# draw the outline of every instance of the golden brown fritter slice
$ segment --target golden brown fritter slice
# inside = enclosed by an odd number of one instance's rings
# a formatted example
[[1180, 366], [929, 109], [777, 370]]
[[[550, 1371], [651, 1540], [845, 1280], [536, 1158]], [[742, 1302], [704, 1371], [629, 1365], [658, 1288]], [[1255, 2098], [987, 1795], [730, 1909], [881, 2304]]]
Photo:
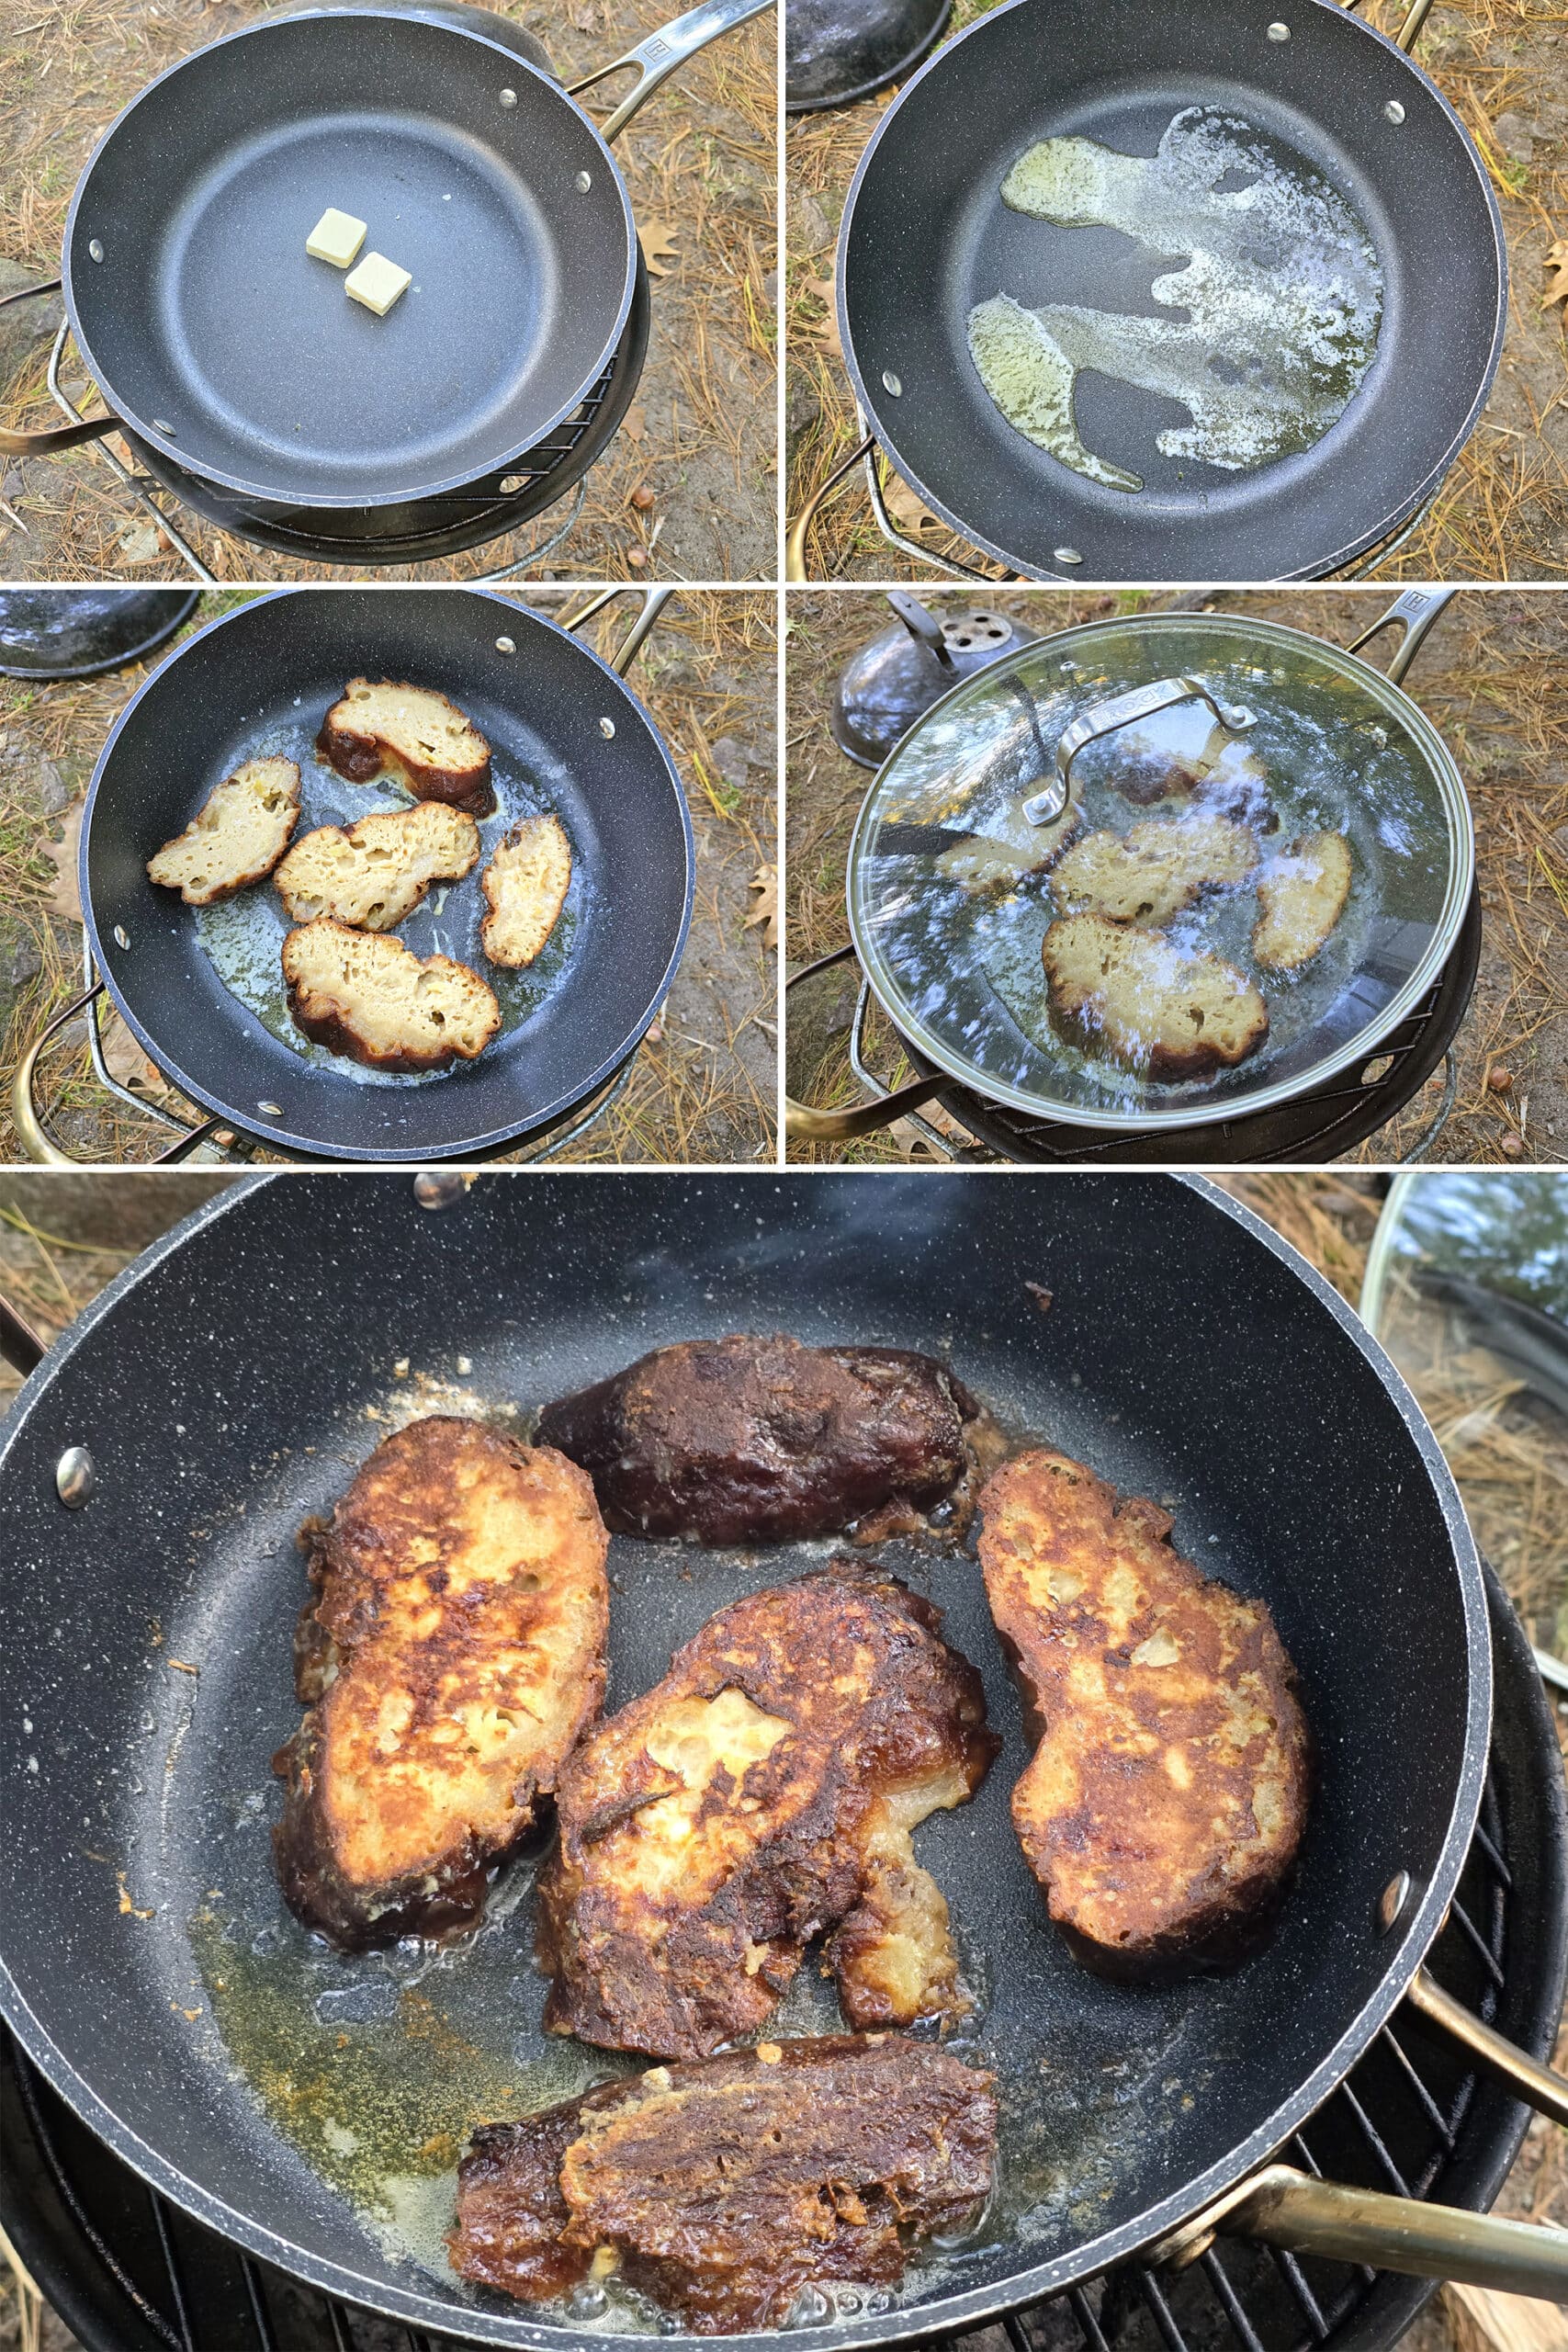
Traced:
[[562, 1773], [558, 1792], [560, 1845], [542, 1884], [541, 1952], [556, 1975], [545, 2022], [594, 2043], [670, 2056], [698, 2056], [761, 2026], [793, 1976], [810, 1937], [838, 1927], [829, 1951], [845, 2014], [854, 2026], [903, 2023], [965, 2009], [942, 1895], [914, 1859], [909, 1832], [931, 1813], [965, 1801], [996, 1753], [977, 1674], [939, 1638], [940, 1612], [888, 1577], [836, 1560], [828, 1573], [750, 1595], [717, 1613], [675, 1657], [662, 1682], [592, 1730]]
[[607, 1621], [606, 1537], [586, 1475], [553, 1451], [528, 1448], [481, 1422], [439, 1416], [416, 1421], [378, 1446], [331, 1517], [301, 1530], [313, 1591], [296, 1633], [296, 1687], [310, 1711], [274, 1764], [288, 1787], [274, 1849], [286, 1897], [299, 1917], [345, 1950], [369, 1949], [409, 1934], [448, 1935], [478, 1923], [496, 1865], [529, 1829], [536, 1795], [553, 1789], [561, 1762], [603, 1701]]
[[705, 2335], [784, 2325], [802, 2288], [816, 2281], [896, 2286], [906, 2267], [906, 2239], [959, 2227], [990, 2193], [998, 2143], [994, 2079], [932, 2045], [888, 2035], [826, 2037], [777, 2043], [649, 2071], [523, 2121], [479, 2128], [459, 2170], [457, 2226], [448, 2244], [458, 2274], [526, 2301], [546, 2301], [588, 2276], [619, 2275]]
[[1041, 1736], [1011, 1798], [1015, 1827], [1055, 1920], [1088, 1963], [1111, 1974], [1139, 1975], [1239, 1961], [1265, 1934], [1291, 1871], [1305, 1826], [1311, 1786], [1311, 1740], [1297, 1698], [1294, 1671], [1265, 1607], [1205, 1578], [1168, 1544], [1171, 1516], [1150, 1499], [1119, 1501], [1114, 1488], [1064, 1454], [1035, 1450], [994, 1473], [982, 1493], [979, 1552], [994, 1621], [1017, 1667]]

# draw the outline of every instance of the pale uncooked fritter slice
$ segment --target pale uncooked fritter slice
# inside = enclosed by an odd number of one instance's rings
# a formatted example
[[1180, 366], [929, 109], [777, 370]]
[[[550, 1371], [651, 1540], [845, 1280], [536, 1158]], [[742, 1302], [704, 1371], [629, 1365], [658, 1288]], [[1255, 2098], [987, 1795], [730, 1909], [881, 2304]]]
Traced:
[[501, 1025], [500, 1005], [483, 979], [468, 967], [438, 954], [422, 961], [394, 937], [354, 929], [331, 918], [321, 918], [290, 931], [284, 942], [281, 958], [291, 1015], [302, 1034], [329, 1049], [389, 1074], [412, 1075], [446, 1067], [458, 1058], [472, 1059], [484, 1050]]
[[186, 903], [209, 906], [230, 898], [271, 874], [287, 849], [301, 809], [299, 768], [288, 759], [269, 756], [248, 761], [216, 786], [184, 832], [164, 844], [147, 864], [147, 872], [155, 885], [178, 889]]
[[469, 815], [446, 804], [431, 800], [408, 809], [369, 814], [346, 828], [330, 826], [315, 829], [295, 843], [274, 874], [275, 885], [292, 920], [299, 924], [327, 915], [354, 927], [380, 933], [391, 929], [423, 900], [432, 881], [462, 879], [478, 861], [481, 845], [478, 827]]
[[373, 682], [356, 676], [328, 712], [317, 739], [317, 752], [350, 782], [364, 783], [389, 773], [419, 799], [445, 800], [480, 819], [494, 812], [491, 746], [460, 709], [441, 693], [402, 682]]
[[1348, 843], [1341, 833], [1327, 830], [1300, 838], [1271, 865], [1258, 886], [1259, 914], [1251, 939], [1257, 963], [1269, 970], [1298, 970], [1322, 950], [1340, 919], [1351, 888], [1352, 867]]
[[1107, 831], [1094, 831], [1067, 851], [1052, 873], [1051, 882], [1059, 902], [1072, 911], [1093, 911], [1119, 922], [1137, 922], [1157, 927], [1193, 902], [1206, 889], [1244, 881], [1258, 863], [1258, 847], [1250, 831], [1219, 815], [1198, 814], [1175, 821], [1149, 820], [1134, 826], [1124, 837]]
[[553, 932], [566, 897], [572, 871], [570, 840], [554, 814], [523, 820], [499, 842], [479, 880], [489, 908], [479, 926], [482, 952], [495, 964], [514, 968], [526, 967], [537, 957]]
[[1053, 1011], [1088, 1046], [1153, 1080], [1171, 1081], [1199, 1078], [1240, 1062], [1258, 1048], [1269, 1033], [1269, 1012], [1262, 996], [1239, 970], [1213, 954], [1179, 949], [1162, 934], [1112, 922], [1099, 914], [1067, 915], [1048, 927], [1042, 945]]

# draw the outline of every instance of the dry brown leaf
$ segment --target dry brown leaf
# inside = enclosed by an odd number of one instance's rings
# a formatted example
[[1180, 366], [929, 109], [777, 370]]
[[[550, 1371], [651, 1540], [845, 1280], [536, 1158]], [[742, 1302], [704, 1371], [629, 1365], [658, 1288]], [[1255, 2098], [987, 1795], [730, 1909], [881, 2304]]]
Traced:
[[149, 1060], [117, 1012], [111, 1009], [104, 1017], [100, 1033], [106, 1066], [114, 1078], [141, 1092], [170, 1099], [167, 1086], [154, 1064]]
[[1559, 302], [1568, 303], [1568, 240], [1560, 239], [1553, 243], [1545, 256], [1545, 265], [1548, 270], [1555, 273], [1543, 296], [1541, 305], [1543, 309], [1550, 308]]
[[639, 442], [644, 438], [647, 429], [646, 410], [641, 402], [634, 402], [628, 409], [621, 429], [635, 442]]
[[778, 880], [776, 865], [765, 864], [759, 866], [748, 888], [758, 894], [751, 911], [747, 918], [744, 928], [749, 929], [760, 924], [764, 926], [764, 947], [770, 951], [776, 949], [778, 943]]
[[933, 516], [899, 476], [889, 476], [884, 484], [885, 502], [893, 519], [900, 528], [916, 536], [926, 530], [938, 531], [944, 527], [938, 517]]
[[808, 277], [803, 281], [801, 290], [826, 305], [826, 315], [821, 321], [807, 329], [807, 336], [822, 349], [841, 361], [844, 357], [839, 329], [835, 288], [832, 280]]
[[47, 912], [59, 921], [80, 925], [83, 918], [77, 881], [77, 864], [85, 799], [78, 799], [65, 811], [62, 839], [46, 844], [46, 853], [55, 869], [55, 879], [45, 903]]
[[651, 218], [639, 226], [639, 235], [644, 255], [649, 274], [663, 277], [672, 273], [660, 264], [670, 259], [680, 261], [682, 257], [675, 241], [681, 232], [676, 224]]

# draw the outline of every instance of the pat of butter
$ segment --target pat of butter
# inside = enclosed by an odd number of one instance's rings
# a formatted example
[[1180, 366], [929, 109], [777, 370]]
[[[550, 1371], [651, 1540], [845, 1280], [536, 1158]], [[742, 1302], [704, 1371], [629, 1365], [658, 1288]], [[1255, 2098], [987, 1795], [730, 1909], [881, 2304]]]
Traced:
[[360, 302], [378, 315], [385, 316], [411, 282], [411, 274], [378, 253], [370, 253], [345, 279], [345, 290], [351, 299]]
[[367, 234], [367, 224], [334, 208], [328, 207], [308, 237], [306, 248], [308, 254], [344, 269], [353, 262]]

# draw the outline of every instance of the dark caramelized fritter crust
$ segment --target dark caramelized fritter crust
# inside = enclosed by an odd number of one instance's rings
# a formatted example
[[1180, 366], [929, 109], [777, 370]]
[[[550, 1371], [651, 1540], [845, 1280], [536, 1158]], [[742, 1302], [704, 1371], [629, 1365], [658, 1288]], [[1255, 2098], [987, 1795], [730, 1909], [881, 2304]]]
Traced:
[[347, 1951], [372, 1948], [408, 1934], [451, 1935], [478, 1922], [495, 1865], [529, 1830], [536, 1796], [553, 1788], [560, 1763], [603, 1700], [607, 1625], [606, 1536], [585, 1474], [561, 1456], [463, 1419], [433, 1418], [416, 1421], [375, 1450], [328, 1522], [311, 1521], [300, 1532], [313, 1590], [296, 1631], [296, 1684], [310, 1712], [274, 1761], [287, 1792], [273, 1845], [284, 1894], [299, 1918]]
[[808, 1348], [791, 1337], [738, 1335], [674, 1344], [646, 1355], [614, 1377], [548, 1405], [540, 1417], [539, 1437], [590, 1470], [609, 1526], [645, 1536], [680, 1537], [712, 1545], [798, 1540], [842, 1532], [864, 1514], [897, 1501], [927, 1511], [950, 1494], [968, 1466], [964, 1426], [979, 1413], [976, 1401], [945, 1366], [914, 1351], [874, 1347]]
[[845, 2013], [855, 2026], [906, 2022], [964, 2009], [943, 1897], [913, 1856], [909, 1832], [932, 1811], [965, 1801], [996, 1753], [977, 1674], [939, 1638], [940, 1612], [896, 1582], [852, 1561], [835, 1561], [827, 1574], [750, 1595], [719, 1612], [677, 1654], [663, 1682], [592, 1731], [563, 1770], [558, 1792], [560, 1846], [541, 1883], [540, 1951], [556, 1976], [545, 2022], [601, 2045], [682, 2057], [701, 2055], [762, 2025], [795, 1973], [810, 1937], [838, 1926], [829, 1952]]
[[823, 2280], [892, 2287], [903, 2277], [908, 2237], [958, 2227], [990, 2194], [998, 2125], [992, 2079], [937, 2048], [890, 2036], [804, 2039], [649, 2071], [524, 2121], [480, 2128], [459, 2170], [457, 2227], [448, 2244], [458, 2274], [527, 2301], [550, 2299], [612, 2260], [622, 2277], [705, 2335], [783, 2325], [802, 2286]]
[[1021, 1674], [1041, 1743], [1012, 1794], [1013, 1819], [1027, 1859], [1046, 1893], [1049, 1911], [1086, 1962], [1110, 1974], [1140, 1976], [1235, 1963], [1266, 1935], [1295, 1860], [1311, 1801], [1312, 1749], [1292, 1667], [1266, 1607], [1206, 1579], [1169, 1544], [1170, 1514], [1147, 1498], [1119, 1502], [1115, 1489], [1063, 1454], [1039, 1450], [1019, 1457], [991, 1476], [981, 1495], [980, 1557], [995, 1623]]

